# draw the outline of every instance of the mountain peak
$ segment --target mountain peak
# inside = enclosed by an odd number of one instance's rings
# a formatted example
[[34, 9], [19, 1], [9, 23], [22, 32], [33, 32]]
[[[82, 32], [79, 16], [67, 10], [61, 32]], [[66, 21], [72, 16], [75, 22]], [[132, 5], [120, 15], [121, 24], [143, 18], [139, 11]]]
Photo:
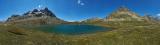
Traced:
[[45, 8], [40, 10], [40, 12], [41, 12], [47, 15], [47, 16], [56, 17], [54, 13], [51, 12], [53, 11], [50, 11], [46, 6]]
[[134, 12], [130, 10], [128, 10], [130, 9], [124, 6], [120, 6], [122, 7], [119, 7], [116, 11], [112, 13], [107, 17], [107, 21], [141, 21], [142, 19], [139, 15]]
[[43, 9], [38, 10], [40, 9], [34, 9], [31, 11], [29, 11], [21, 15], [13, 15], [10, 17], [9, 17], [7, 21], [11, 21], [24, 20], [34, 18], [43, 18], [48, 17], [55, 18], [59, 19], [55, 16], [55, 14], [51, 12], [53, 11], [50, 11], [47, 7]]
[[51, 9], [50, 11], [47, 7], [43, 9], [34, 9], [31, 11], [29, 11], [23, 14], [23, 15], [28, 16], [32, 16], [30, 17], [35, 16], [36, 16], [36, 15], [41, 17], [42, 16], [47, 16], [56, 17], [54, 13], [52, 13]]
[[45, 10], [49, 10], [46, 6], [44, 9]]
[[130, 11], [127, 7], [123, 6], [120, 6], [118, 9], [118, 11]]

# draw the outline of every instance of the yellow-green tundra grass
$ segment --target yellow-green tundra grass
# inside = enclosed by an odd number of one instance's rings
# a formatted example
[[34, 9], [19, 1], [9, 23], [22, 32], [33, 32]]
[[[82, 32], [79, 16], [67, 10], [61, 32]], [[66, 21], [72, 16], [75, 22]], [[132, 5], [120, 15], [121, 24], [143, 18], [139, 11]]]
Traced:
[[36, 30], [31, 29], [21, 28], [19, 26], [13, 25], [0, 25], [0, 45], [160, 45], [160, 25], [158, 24], [144, 24], [139, 23], [136, 25], [137, 24], [133, 25], [132, 24], [128, 25], [130, 24], [125, 25], [127, 24], [116, 25], [112, 24], [114, 25], [100, 24], [95, 24], [97, 25], [109, 27], [113, 27], [113, 29], [108, 31], [92, 33], [92, 34], [73, 35], [69, 35], [57, 34], [44, 32]]

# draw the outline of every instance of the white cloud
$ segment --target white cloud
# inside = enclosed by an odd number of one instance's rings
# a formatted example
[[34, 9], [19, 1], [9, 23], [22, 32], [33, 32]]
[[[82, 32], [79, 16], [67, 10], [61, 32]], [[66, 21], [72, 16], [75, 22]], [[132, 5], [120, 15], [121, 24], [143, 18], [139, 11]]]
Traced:
[[79, 5], [83, 5], [82, 6], [86, 4], [82, 3]]
[[84, 3], [80, 0], [78, 0], [77, 3], [82, 6], [86, 4]]
[[38, 5], [38, 8], [41, 8], [42, 6], [43, 5]]
[[77, 3], [80, 4], [81, 2], [81, 0], [78, 0]]
[[156, 15], [159, 16], [160, 16], [160, 12], [159, 14]]

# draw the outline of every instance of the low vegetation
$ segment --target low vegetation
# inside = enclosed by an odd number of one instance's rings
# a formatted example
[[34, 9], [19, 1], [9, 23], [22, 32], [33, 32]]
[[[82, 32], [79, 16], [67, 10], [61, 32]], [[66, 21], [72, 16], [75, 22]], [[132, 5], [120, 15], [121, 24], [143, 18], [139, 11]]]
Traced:
[[113, 22], [112, 26], [111, 24], [109, 25], [101, 23], [103, 24], [95, 24], [98, 25], [109, 27], [113, 27], [115, 28], [110, 31], [103, 32], [99, 32], [90, 34], [74, 35], [69, 35], [57, 34], [44, 32], [30, 29], [22, 28], [19, 27], [15, 25], [0, 25], [0, 45], [159, 45], [160, 43], [160, 30], [159, 26], [160, 26], [159, 24], [151, 24], [139, 23], [141, 22], [137, 23], [131, 24], [133, 23], [129, 23], [125, 22], [127, 23], [115, 24]]

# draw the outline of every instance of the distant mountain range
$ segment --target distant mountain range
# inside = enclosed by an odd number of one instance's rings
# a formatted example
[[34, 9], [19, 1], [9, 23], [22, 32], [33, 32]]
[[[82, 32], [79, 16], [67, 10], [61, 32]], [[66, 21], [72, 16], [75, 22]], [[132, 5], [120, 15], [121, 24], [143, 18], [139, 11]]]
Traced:
[[[15, 24], [57, 24], [68, 23], [68, 22], [61, 19], [57, 18], [55, 14], [51, 12], [48, 8], [45, 8], [40, 10], [36, 9], [32, 10], [34, 11], [29, 11], [25, 13], [22, 15], [13, 15], [7, 19], [6, 23]], [[140, 16], [134, 12], [127, 8], [123, 6], [119, 8], [104, 19], [97, 18], [93, 18], [87, 19], [81, 22], [92, 22], [90, 23], [95, 22], [93, 23], [102, 22], [106, 22], [107, 21], [108, 22], [113, 21], [111, 22], [116, 21], [141, 21], [154, 22], [158, 21], [160, 18], [154, 18], [151, 16], [146, 16], [148, 15], [144, 16]]]
[[34, 11], [29, 11], [25, 13], [22, 15], [13, 15], [7, 19], [6, 23], [15, 24], [60, 24], [65, 22], [67, 21], [64, 21], [56, 17], [54, 13], [51, 12], [48, 8], [45, 8], [40, 10], [36, 9], [32, 10]]
[[[90, 22], [95, 23], [103, 22], [101, 21], [106, 22], [116, 22], [129, 21], [135, 22], [139, 21], [141, 22], [145, 22], [148, 23], [146, 22], [152, 23], [157, 22], [159, 20], [160, 22], [160, 17], [158, 20], [158, 17], [148, 16], [149, 15], [143, 16], [141, 16], [127, 8], [123, 6], [121, 7], [120, 7], [116, 10], [107, 16], [106, 17], [105, 19], [95, 18], [85, 19], [87, 20], [81, 21], [83, 22], [87, 22], [92, 23]], [[99, 21], [100, 22], [98, 22], [98, 21]]]

